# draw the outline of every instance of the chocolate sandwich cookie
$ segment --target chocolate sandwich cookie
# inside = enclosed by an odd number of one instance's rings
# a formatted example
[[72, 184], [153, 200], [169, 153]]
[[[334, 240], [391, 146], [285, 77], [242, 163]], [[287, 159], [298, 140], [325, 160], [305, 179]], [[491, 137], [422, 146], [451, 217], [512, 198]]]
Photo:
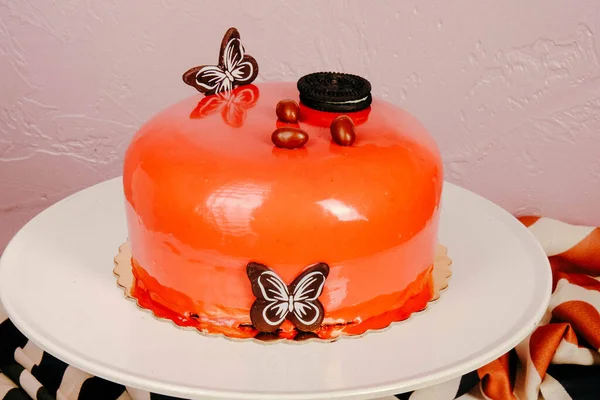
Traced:
[[306, 106], [320, 111], [331, 112], [355, 112], [369, 107], [372, 101], [370, 82], [364, 78], [351, 74], [331, 72], [319, 72], [306, 75], [298, 80], [297, 85], [300, 95], [300, 101]]

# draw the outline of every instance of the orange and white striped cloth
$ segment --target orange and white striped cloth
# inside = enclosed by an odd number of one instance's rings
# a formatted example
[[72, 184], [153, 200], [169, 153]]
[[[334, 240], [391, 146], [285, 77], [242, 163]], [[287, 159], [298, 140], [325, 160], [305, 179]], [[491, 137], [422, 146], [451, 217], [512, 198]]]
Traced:
[[512, 351], [495, 361], [479, 369], [480, 384], [476, 391], [488, 399], [514, 399], [523, 400], [543, 398], [547, 400], [564, 399], [600, 399], [600, 228], [596, 227], [571, 225], [554, 219], [527, 216], [518, 218], [540, 242], [549, 258], [553, 274], [553, 291], [547, 312], [538, 327]]

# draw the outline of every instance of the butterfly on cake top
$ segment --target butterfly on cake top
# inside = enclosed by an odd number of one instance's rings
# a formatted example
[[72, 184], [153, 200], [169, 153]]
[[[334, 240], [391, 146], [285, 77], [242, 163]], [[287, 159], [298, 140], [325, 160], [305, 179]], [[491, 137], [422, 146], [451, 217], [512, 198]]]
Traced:
[[219, 56], [219, 63], [216, 65], [204, 65], [191, 68], [183, 74], [183, 81], [189, 85], [195, 88], [200, 92], [209, 95], [230, 91], [241, 85], [245, 85], [249, 84], [255, 80], [258, 74], [259, 70], [258, 64], [253, 57], [245, 53], [238, 30], [232, 27], [225, 34], [222, 41]]

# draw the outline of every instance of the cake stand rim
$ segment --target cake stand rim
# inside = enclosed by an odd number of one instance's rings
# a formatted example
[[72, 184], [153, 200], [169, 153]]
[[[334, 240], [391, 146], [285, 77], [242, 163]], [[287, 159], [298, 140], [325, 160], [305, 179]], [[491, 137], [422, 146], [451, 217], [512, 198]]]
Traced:
[[[58, 202], [41, 212], [24, 225], [10, 241], [0, 259], [0, 299], [10, 319], [21, 332], [42, 349], [73, 366], [89, 373], [124, 385], [167, 395], [189, 398], [209, 397], [214, 398], [243, 399], [320, 399], [324, 398], [337, 399], [349, 398], [358, 399], [389, 395], [421, 388], [448, 380], [479, 368], [513, 348], [529, 335], [543, 318], [551, 295], [551, 280], [550, 265], [541, 245], [530, 232], [509, 213], [487, 199], [469, 190], [444, 180], [444, 190], [459, 191], [495, 209], [498, 215], [504, 215], [504, 223], [511, 225], [521, 234], [522, 238], [529, 241], [528, 246], [531, 253], [537, 253], [538, 272], [546, 271], [544, 275], [537, 278], [539, 296], [537, 309], [529, 317], [527, 323], [511, 335], [510, 340], [505, 340], [502, 346], [487, 350], [478, 356], [457, 361], [457, 366], [430, 373], [427, 377], [417, 377], [410, 379], [380, 383], [375, 387], [370, 385], [348, 389], [341, 389], [312, 391], [276, 392], [230, 391], [219, 389], [193, 388], [134, 376], [127, 371], [105, 365], [67, 351], [39, 333], [34, 325], [22, 318], [18, 310], [18, 304], [12, 302], [14, 293], [10, 291], [10, 278], [15, 266], [13, 255], [24, 235], [42, 216], [53, 212], [56, 208], [77, 200], [88, 191], [106, 185], [116, 185], [116, 181], [121, 181], [122, 177], [116, 177], [102, 182], [77, 192]], [[109, 256], [107, 272], [112, 276], [111, 260]], [[318, 347], [330, 345], [326, 343], [318, 343]], [[433, 303], [429, 307], [435, 307], [439, 304]], [[450, 255], [453, 249], [448, 246]], [[456, 279], [453, 272], [452, 280]]]

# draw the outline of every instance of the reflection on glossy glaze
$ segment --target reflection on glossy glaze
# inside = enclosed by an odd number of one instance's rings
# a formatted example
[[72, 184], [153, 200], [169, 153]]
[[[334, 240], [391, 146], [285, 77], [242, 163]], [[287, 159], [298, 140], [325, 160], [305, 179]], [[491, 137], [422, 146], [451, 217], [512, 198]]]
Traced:
[[238, 90], [224, 92], [211, 96], [207, 96], [202, 98], [190, 114], [190, 118], [195, 119], [199, 119], [204, 118], [215, 113], [220, 113], [224, 122], [228, 125], [234, 127], [241, 127], [244, 123], [247, 111], [253, 107], [258, 99], [259, 95], [259, 89], [254, 85], [249, 85], [238, 88]]
[[[414, 118], [390, 104], [375, 99], [370, 108], [350, 115], [356, 125], [357, 139], [351, 147], [338, 146], [330, 139], [329, 124], [339, 114], [318, 112], [301, 106], [299, 126], [309, 134], [310, 140], [303, 148], [291, 150], [274, 147], [269, 136], [282, 122], [276, 120], [275, 107], [282, 98], [298, 99], [295, 84], [290, 82], [252, 85], [252, 106], [245, 107], [245, 117], [231, 125], [230, 113], [217, 112], [205, 113], [198, 119], [192, 111], [209, 97], [194, 96], [170, 107], [143, 126], [133, 139], [125, 157], [124, 182], [128, 226], [138, 284], [155, 303], [184, 314], [197, 314], [209, 331], [225, 325], [232, 336], [239, 325], [250, 325], [249, 311], [253, 298], [244, 269], [250, 259], [272, 266], [286, 282], [290, 282], [306, 265], [320, 261], [328, 262], [331, 269], [321, 300], [326, 310], [324, 324], [359, 323], [393, 310], [406, 312], [406, 292], [423, 300], [435, 251], [442, 180], [442, 163], [434, 141]], [[249, 87], [241, 87], [229, 94], [234, 98]]]
[[248, 183], [236, 182], [216, 189], [207, 198], [204, 204], [196, 208], [196, 214], [209, 220], [212, 225], [223, 227], [225, 234], [236, 236], [241, 236], [253, 233], [251, 224], [253, 212], [262, 205], [269, 192], [269, 186]]
[[336, 199], [329, 199], [316, 202], [325, 210], [337, 217], [338, 221], [347, 221], [362, 220], [367, 221], [366, 217], [360, 214], [356, 209], [349, 205], [345, 204], [341, 201]]

